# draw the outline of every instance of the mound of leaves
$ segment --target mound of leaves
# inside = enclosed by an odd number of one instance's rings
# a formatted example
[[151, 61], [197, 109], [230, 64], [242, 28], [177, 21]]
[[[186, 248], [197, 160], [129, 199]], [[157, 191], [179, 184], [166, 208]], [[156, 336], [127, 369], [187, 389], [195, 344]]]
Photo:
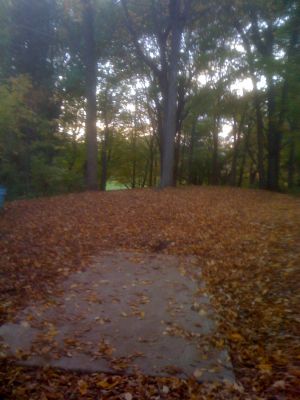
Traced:
[[236, 384], [232, 385], [212, 382], [203, 384], [197, 383], [195, 379], [184, 380], [176, 378], [160, 377], [152, 377], [141, 375], [128, 376], [120, 375], [109, 375], [101, 373], [88, 374], [77, 372], [67, 372], [51, 368], [26, 368], [3, 362], [0, 374], [0, 378], [3, 385], [0, 389], [0, 395], [5, 399], [21, 400], [25, 399], [36, 400], [64, 400], [68, 399], [77, 400], [81, 399], [90, 400], [100, 399], [105, 400], [128, 400], [143, 399], [205, 400], [209, 398], [222, 400], [226, 399], [245, 400], [250, 399], [241, 386]]
[[[194, 382], [173, 379], [173, 383], [159, 382], [159, 378], [141, 377], [111, 377], [121, 383], [111, 388], [99, 388], [107, 391], [98, 398], [139, 398], [168, 399], [232, 398], [236, 396], [256, 398], [289, 399], [300, 398], [300, 271], [300, 200], [288, 196], [259, 191], [224, 188], [184, 188], [160, 191], [150, 190], [138, 190], [103, 193], [85, 193], [42, 199], [9, 203], [0, 217], [0, 280], [1, 323], [13, 319], [19, 309], [26, 306], [26, 301], [41, 300], [54, 293], [60, 282], [77, 269], [87, 268], [93, 256], [105, 249], [125, 249], [176, 254], [195, 254], [199, 257], [214, 306], [219, 316], [219, 334], [214, 341], [228, 344], [236, 375], [243, 388], [223, 389], [214, 387], [205, 389]], [[53, 370], [34, 371], [3, 361], [1, 373], [5, 383], [4, 398], [43, 399], [59, 398], [58, 393], [65, 393], [65, 398], [97, 398], [94, 386], [106, 377], [98, 374], [81, 376], [71, 373], [58, 373]], [[156, 387], [155, 391], [147, 393], [147, 385]], [[163, 385], [173, 390], [163, 394]], [[44, 388], [51, 387], [49, 394]]]

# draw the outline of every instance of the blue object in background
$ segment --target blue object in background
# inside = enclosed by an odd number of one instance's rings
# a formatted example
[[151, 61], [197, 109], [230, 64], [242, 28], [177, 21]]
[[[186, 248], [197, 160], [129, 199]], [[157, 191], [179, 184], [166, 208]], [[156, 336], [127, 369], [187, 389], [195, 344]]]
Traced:
[[5, 187], [0, 185], [0, 210], [3, 207], [5, 195], [6, 195], [7, 191]]

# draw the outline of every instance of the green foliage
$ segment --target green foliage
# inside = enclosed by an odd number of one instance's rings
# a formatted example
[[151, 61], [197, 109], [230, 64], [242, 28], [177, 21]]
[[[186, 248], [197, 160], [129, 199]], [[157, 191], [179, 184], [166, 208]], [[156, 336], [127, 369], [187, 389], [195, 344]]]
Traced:
[[[34, 104], [32, 104], [32, 96], [34, 89], [28, 76], [22, 75], [16, 78], [11, 78], [7, 83], [0, 85], [0, 182], [8, 187], [8, 196], [12, 198], [20, 196], [47, 195], [72, 190], [78, 190], [82, 184], [82, 174], [72, 170], [68, 170], [68, 164], [64, 159], [67, 155], [67, 141], [60, 137], [52, 135], [52, 122], [42, 118], [34, 111]], [[64, 154], [63, 158], [59, 157]]]
[[29, 126], [35, 121], [36, 116], [29, 105], [29, 96], [32, 86], [27, 76], [21, 76], [17, 78], [12, 78], [6, 83], [0, 86], [0, 178], [1, 183], [6, 185], [16, 193], [21, 193], [25, 191], [26, 180], [25, 178], [27, 168], [28, 170], [26, 151], [28, 146], [23, 131], [24, 126]]

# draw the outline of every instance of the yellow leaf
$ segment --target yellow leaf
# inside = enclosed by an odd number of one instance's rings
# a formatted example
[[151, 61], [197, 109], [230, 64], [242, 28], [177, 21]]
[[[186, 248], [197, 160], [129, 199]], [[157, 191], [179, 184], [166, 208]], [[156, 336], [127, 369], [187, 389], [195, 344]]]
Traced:
[[243, 336], [238, 333], [233, 333], [229, 335], [229, 339], [233, 341], [238, 342], [243, 340]]
[[266, 363], [262, 363], [258, 365], [258, 369], [259, 368], [261, 372], [266, 373], [271, 373], [272, 369], [272, 366], [270, 364]]
[[80, 380], [79, 379], [78, 384], [79, 391], [81, 395], [85, 395], [86, 394], [88, 389], [88, 385], [86, 381], [82, 380]]
[[108, 379], [104, 379], [104, 380], [97, 382], [96, 385], [101, 388], [106, 389], [110, 389], [118, 385], [119, 382], [117, 380], [113, 382], [108, 382]]

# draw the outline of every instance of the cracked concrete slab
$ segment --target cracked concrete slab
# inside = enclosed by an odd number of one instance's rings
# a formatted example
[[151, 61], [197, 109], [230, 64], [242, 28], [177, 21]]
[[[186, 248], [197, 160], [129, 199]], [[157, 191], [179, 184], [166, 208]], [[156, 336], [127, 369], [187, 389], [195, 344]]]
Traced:
[[30, 305], [17, 316], [15, 322], [5, 324], [0, 327], [1, 351], [5, 357], [14, 356], [22, 363], [28, 365], [47, 365], [76, 370], [126, 373], [130, 374], [139, 371], [148, 375], [176, 376], [183, 377], [193, 375], [201, 381], [226, 379], [234, 382], [234, 376], [228, 353], [225, 348], [215, 348], [210, 340], [216, 329], [215, 318], [201, 275], [201, 269], [196, 258], [158, 254], [145, 254], [130, 252], [106, 252], [94, 259], [94, 263], [86, 270], [74, 273], [65, 280], [59, 289], [59, 295], [44, 303]]

